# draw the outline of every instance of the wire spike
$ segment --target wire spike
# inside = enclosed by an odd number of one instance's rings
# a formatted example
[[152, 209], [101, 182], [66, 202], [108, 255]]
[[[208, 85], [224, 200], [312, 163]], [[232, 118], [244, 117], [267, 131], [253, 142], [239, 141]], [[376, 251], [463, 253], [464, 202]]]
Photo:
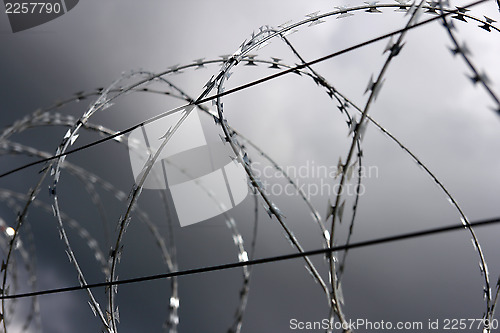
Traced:
[[368, 9], [364, 12], [373, 13], [382, 13], [376, 6], [377, 3], [379, 3], [379, 1], [370, 1], [372, 2], [365, 1], [364, 3], [372, 7]]

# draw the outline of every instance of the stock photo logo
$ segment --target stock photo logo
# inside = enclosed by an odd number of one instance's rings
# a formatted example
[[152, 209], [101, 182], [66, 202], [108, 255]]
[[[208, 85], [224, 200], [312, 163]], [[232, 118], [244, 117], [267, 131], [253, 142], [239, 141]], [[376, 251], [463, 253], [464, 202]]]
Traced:
[[4, 0], [5, 10], [13, 33], [23, 31], [44, 24], [61, 16], [68, 12], [78, 4], [79, 0], [49, 0], [45, 1], [29, 2], [25, 0]]
[[[144, 183], [143, 188], [151, 190], [169, 190], [172, 198], [180, 225], [185, 226], [194, 224], [219, 215], [236, 206], [244, 200], [248, 193], [248, 188], [245, 170], [240, 163], [230, 157], [232, 150], [220, 140], [216, 142], [207, 142], [197, 111], [193, 111], [173, 135], [158, 157]], [[142, 178], [146, 163], [155, 153], [163, 141], [162, 137], [169, 128], [174, 126], [182, 115], [170, 115], [133, 131], [129, 136], [128, 141], [129, 153], [132, 170], [136, 183]]]

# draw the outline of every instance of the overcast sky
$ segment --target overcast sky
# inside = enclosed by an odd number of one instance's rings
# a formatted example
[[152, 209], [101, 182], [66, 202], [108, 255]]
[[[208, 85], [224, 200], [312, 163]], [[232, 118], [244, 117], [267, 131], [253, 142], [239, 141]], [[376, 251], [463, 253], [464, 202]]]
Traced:
[[[6, 15], [0, 13], [0, 125], [4, 128], [40, 108], [45, 109], [78, 93], [106, 87], [126, 73], [136, 70], [162, 72], [171, 66], [192, 64], [194, 59], [221, 59], [221, 55], [232, 54], [263, 25], [277, 26], [288, 21], [299, 22], [309, 13], [334, 11], [336, 6], [361, 6], [363, 2], [319, 1], [88, 1], [51, 22], [22, 32], [12, 33]], [[385, 82], [369, 113], [425, 164], [452, 194], [470, 221], [498, 216], [500, 116], [492, 110], [496, 104], [480, 85], [474, 86], [468, 77], [472, 73], [463, 60], [449, 51], [453, 44], [439, 21], [408, 32], [402, 52], [389, 65]], [[349, 251], [342, 281], [346, 318], [376, 321], [427, 321], [481, 318], [485, 308], [482, 291], [484, 281], [478, 266], [479, 258], [466, 231], [461, 231]], [[331, 188], [340, 180], [311, 174], [314, 170], [335, 167], [340, 157], [344, 162], [351, 142], [345, 116], [340, 113], [335, 102], [311, 78], [291, 73], [223, 98], [227, 122], [291, 172], [306, 168], [309, 174], [294, 176], [324, 220]], [[369, 171], [362, 180], [364, 192], [360, 198], [352, 241], [358, 241], [440, 226], [460, 224], [460, 217], [440, 188], [403, 149], [370, 123], [362, 141], [363, 164]], [[250, 294], [241, 332], [289, 332], [289, 320], [312, 321], [328, 318], [329, 307], [321, 290], [304, 267], [303, 259], [253, 267], [251, 274]], [[179, 278], [179, 332], [224, 332], [231, 326], [238, 303], [243, 274], [240, 269]], [[322, 25], [302, 26], [288, 39], [307, 62], [404, 27], [410, 17], [386, 7], [380, 14], [358, 11], [346, 18], [327, 17]], [[53, 178], [45, 182], [27, 220], [34, 237], [31, 241], [27, 228], [22, 230], [23, 247], [35, 246], [37, 290], [78, 285], [77, 273], [68, 261], [51, 209], [52, 199], [47, 192]], [[61, 210], [79, 222], [98, 242], [106, 256], [117, 235], [114, 227], [127, 208], [106, 190], [98, 189], [100, 205], [94, 203], [80, 180], [65, 171], [58, 187]], [[238, 261], [238, 252], [222, 215], [190, 227], [173, 226], [179, 270]], [[386, 39], [315, 65], [314, 69], [347, 98], [362, 108], [367, 100], [366, 87], [372, 75], [376, 78], [386, 58]], [[116, 301], [120, 310], [119, 332], [161, 332], [170, 297], [170, 281], [156, 281], [119, 287]], [[39, 297], [42, 328], [32, 325], [28, 332], [97, 332], [102, 326], [92, 313], [84, 291]], [[86, 168], [128, 195], [134, 181], [127, 147], [113, 141], [68, 156], [67, 161]], [[117, 99], [115, 105], [91, 118], [91, 122], [119, 131], [183, 103], [169, 96], [136, 92]], [[167, 272], [154, 238], [143, 222], [134, 217], [124, 238], [124, 253], [117, 273], [121, 279]], [[288, 184], [281, 176], [262, 176], [270, 196], [305, 249], [322, 248], [321, 233], [300, 196], [277, 192]], [[467, 23], [453, 19], [460, 44], [466, 42], [474, 65], [490, 77], [492, 91], [498, 95], [500, 33], [479, 28], [480, 23], [469, 19]], [[294, 252], [275, 217], [270, 219], [260, 203], [256, 258]], [[8, 139], [53, 154], [68, 129], [54, 126], [27, 130]], [[167, 78], [196, 98], [209, 78], [220, 70], [219, 64], [210, 64], [201, 69], [188, 69]], [[499, 226], [477, 229], [494, 288], [500, 272], [498, 238]], [[89, 283], [105, 280], [85, 242], [74, 229], [68, 228], [71, 242]], [[171, 238], [157, 190], [145, 190], [138, 203], [166, 239]], [[254, 224], [254, 204], [252, 196], [227, 213], [234, 218], [249, 252]], [[0, 188], [26, 194], [39, 178], [40, 164], [0, 179]], [[277, 72], [270, 65], [248, 66], [241, 62], [227, 82], [226, 90]], [[276, 58], [289, 65], [300, 63], [283, 41], [275, 38], [269, 46], [251, 53], [261, 60]], [[346, 196], [344, 218], [334, 237], [338, 245], [346, 242], [354, 197]], [[16, 303], [8, 331], [19, 332], [31, 301], [25, 300]], [[80, 117], [97, 96], [50, 111]], [[499, 19], [495, 2], [489, 1], [470, 10], [472, 17]], [[33, 160], [2, 152], [1, 173]], [[208, 141], [221, 143], [213, 119], [199, 113]], [[15, 226], [15, 212], [4, 198], [0, 203], [0, 216], [7, 226]], [[247, 150], [261, 172], [270, 166], [253, 148]], [[27, 291], [27, 272], [18, 265], [19, 291]], [[97, 134], [82, 132], [76, 147], [101, 138]], [[328, 265], [319, 257], [312, 259], [326, 282]], [[103, 289], [94, 290], [104, 312], [107, 302]], [[102, 221], [99, 206], [105, 213], [108, 226]], [[453, 1], [453, 7], [467, 3]]]

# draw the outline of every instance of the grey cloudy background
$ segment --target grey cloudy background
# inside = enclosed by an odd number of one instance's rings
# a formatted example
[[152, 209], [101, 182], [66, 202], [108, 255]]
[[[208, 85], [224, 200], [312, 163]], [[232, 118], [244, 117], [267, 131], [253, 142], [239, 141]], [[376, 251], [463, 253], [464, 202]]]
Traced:
[[[5, 127], [28, 114], [83, 91], [108, 86], [124, 72], [141, 69], [159, 72], [173, 65], [190, 63], [197, 58], [215, 59], [224, 54], [231, 54], [262, 25], [276, 26], [289, 20], [297, 21], [314, 11], [326, 12], [347, 3], [336, 1], [88, 1], [80, 2], [72, 11], [42, 26], [12, 35], [5, 15], [0, 13], [0, 126]], [[451, 43], [440, 23], [436, 22], [408, 33], [405, 47], [388, 69], [387, 79], [370, 114], [418, 156], [448, 188], [471, 221], [498, 216], [500, 119], [490, 108], [495, 105], [480, 87], [474, 87], [466, 75], [470, 73], [463, 61], [449, 52]], [[350, 251], [343, 280], [346, 316], [352, 319], [364, 318], [374, 321], [424, 321], [448, 318], [481, 318], [485, 307], [482, 295], [482, 278], [468, 232], [463, 231]], [[339, 157], [345, 158], [350, 143], [347, 126], [335, 103], [310, 79], [291, 74], [225, 97], [225, 115], [231, 124], [260, 146], [279, 163], [291, 169], [311, 163], [320, 166], [336, 166]], [[353, 239], [357, 241], [461, 222], [458, 215], [436, 185], [398, 146], [371, 125], [363, 142], [364, 164], [377, 170], [362, 180], [366, 190], [360, 201]], [[305, 269], [303, 261], [297, 260], [254, 267], [243, 332], [289, 332], [289, 320], [314, 321], [328, 317], [328, 307], [324, 295]], [[241, 271], [234, 270], [180, 278], [179, 332], [224, 332], [231, 326], [242, 280]], [[408, 17], [386, 8], [381, 15], [362, 12], [345, 19], [328, 18], [324, 24], [302, 29], [288, 38], [306, 60], [311, 60], [404, 26]], [[194, 226], [173, 228], [180, 270], [236, 261], [237, 253], [223, 219], [218, 217]], [[158, 281], [120, 287], [117, 299], [120, 309], [119, 332], [161, 332], [170, 294], [169, 282]], [[35, 236], [38, 290], [79, 284], [74, 271], [69, 264], [52, 215], [34, 208], [28, 219]], [[361, 107], [366, 101], [365, 89], [371, 74], [377, 74], [384, 61], [385, 40], [316, 65], [315, 69], [344, 94]], [[101, 325], [88, 306], [86, 293], [79, 292], [39, 297], [43, 332], [97, 332]], [[108, 143], [68, 157], [71, 161], [103, 177], [127, 193], [134, 183], [126, 147]], [[121, 279], [165, 272], [159, 253], [146, 227], [134, 219], [125, 237], [124, 255], [117, 272]], [[166, 97], [132, 94], [91, 120], [118, 131], [179, 104]], [[478, 67], [486, 71], [498, 95], [500, 33], [480, 30], [475, 23], [455, 22], [461, 41], [466, 41]], [[87, 228], [105, 246], [105, 235], [96, 210], [79, 182], [64, 173], [59, 190], [63, 209]], [[320, 233], [300, 197], [278, 195], [272, 196], [306, 250], [321, 247]], [[294, 252], [278, 224], [261, 209], [256, 258]], [[67, 129], [47, 127], [28, 131], [11, 139], [53, 153]], [[493, 286], [499, 275], [498, 225], [476, 230], [489, 265]], [[220, 67], [210, 64], [206, 69], [182, 73], [170, 78], [195, 97], [207, 81]], [[0, 180], [0, 187], [26, 193], [38, 178], [39, 167], [33, 167]], [[249, 198], [231, 212], [249, 247], [253, 225], [253, 200]], [[84, 243], [74, 235], [73, 244], [90, 283], [104, 280]], [[266, 67], [238, 66], [228, 83], [229, 88], [276, 72]], [[164, 214], [153, 191], [145, 191], [139, 203], [168, 237]], [[276, 57], [291, 65], [299, 62], [281, 41], [276, 40], [258, 53], [258, 58]], [[114, 224], [124, 212], [125, 206], [103, 195], [108, 219]], [[493, 1], [472, 9], [473, 16], [500, 17]], [[88, 99], [63, 108], [60, 112], [80, 116], [92, 100]], [[27, 161], [23, 158], [2, 156], [0, 171], [6, 171]], [[310, 195], [317, 210], [325, 217], [328, 195]], [[27, 301], [21, 301], [10, 330], [17, 333]], [[10, 225], [14, 225], [15, 213], [1, 203], [0, 216]], [[344, 243], [349, 226], [344, 222], [338, 229], [337, 242]], [[301, 184], [318, 184], [321, 180], [312, 176], [299, 179]], [[321, 258], [313, 258], [325, 278], [327, 266]], [[45, 184], [38, 200], [51, 203]], [[99, 137], [83, 134], [80, 145]], [[346, 204], [346, 218], [351, 216], [352, 197]], [[285, 185], [284, 180], [276, 177], [264, 180]], [[98, 290], [100, 304], [105, 305], [104, 291]], [[249, 154], [265, 165], [251, 148]], [[205, 119], [206, 128], [214, 125], [212, 119]], [[334, 185], [339, 180], [324, 179]]]

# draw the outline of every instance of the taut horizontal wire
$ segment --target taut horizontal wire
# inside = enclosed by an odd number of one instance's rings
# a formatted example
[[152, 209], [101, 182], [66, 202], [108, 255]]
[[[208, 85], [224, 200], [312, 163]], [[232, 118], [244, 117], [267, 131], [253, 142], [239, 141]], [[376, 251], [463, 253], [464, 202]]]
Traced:
[[[0, 299], [14, 299], [61, 293], [101, 287], [110, 287], [116, 285], [122, 285], [164, 279], [180, 276], [185, 276], [203, 273], [225, 270], [246, 266], [251, 266], [293, 259], [310, 256], [335, 252], [351, 249], [360, 248], [414, 238], [443, 233], [461, 229], [465, 229], [468, 227], [461, 224], [460, 224], [424, 230], [369, 240], [343, 245], [290, 254], [278, 256], [257, 259], [241, 262], [237, 262], [212, 266], [191, 269], [161, 274], [140, 277], [109, 282], [103, 282], [92, 284], [46, 290], [20, 294], [8, 295], [1, 295]], [[500, 223], [500, 217], [471, 222], [469, 227], [480, 227]]]

